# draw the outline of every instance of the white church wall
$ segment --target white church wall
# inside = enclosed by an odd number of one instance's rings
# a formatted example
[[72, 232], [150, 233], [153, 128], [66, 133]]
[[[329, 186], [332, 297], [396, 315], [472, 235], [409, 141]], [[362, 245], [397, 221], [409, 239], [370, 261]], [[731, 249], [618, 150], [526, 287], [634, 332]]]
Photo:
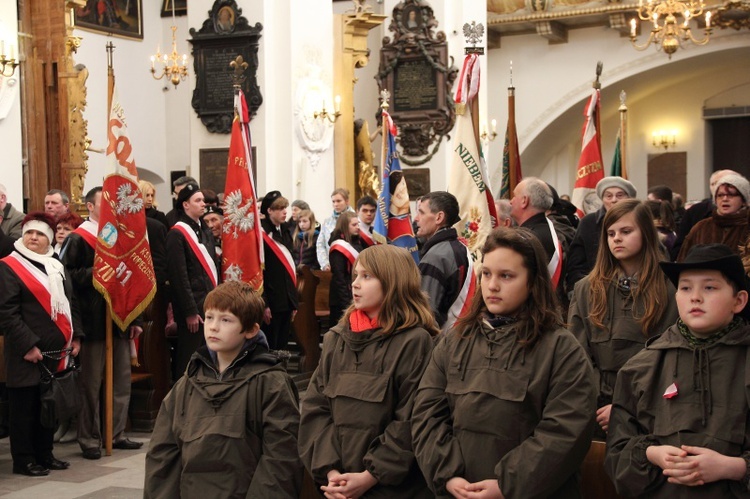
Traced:
[[[11, 78], [0, 77], [0, 95], [4, 99], [13, 99], [6, 117], [0, 120], [0, 142], [3, 146], [3, 160], [0, 169], [2, 176], [0, 181], [6, 187], [8, 200], [19, 210], [23, 210], [23, 171], [22, 164], [23, 160], [22, 145], [20, 101], [20, 75], [23, 68], [19, 67]], [[0, 40], [4, 41], [6, 56], [9, 55], [9, 46], [11, 42], [15, 47], [16, 59], [18, 59], [18, 42], [16, 2], [7, 2], [0, 2]]]

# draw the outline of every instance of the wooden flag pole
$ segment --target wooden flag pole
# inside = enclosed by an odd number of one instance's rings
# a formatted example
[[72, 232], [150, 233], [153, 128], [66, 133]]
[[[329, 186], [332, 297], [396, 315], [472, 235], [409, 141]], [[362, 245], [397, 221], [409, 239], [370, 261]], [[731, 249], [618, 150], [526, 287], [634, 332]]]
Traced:
[[[105, 390], [104, 395], [105, 399], [104, 416], [105, 423], [104, 434], [104, 440], [105, 456], [112, 456], [113, 436], [113, 333], [111, 311], [109, 304], [106, 305], [105, 327], [106, 336], [105, 351]], [[114, 87], [113, 54], [114, 45], [109, 41], [106, 46], [108, 65], [108, 93], [107, 116], [106, 122], [108, 123], [112, 104]]]
[[619, 109], [620, 125], [620, 145], [621, 167], [621, 177], [628, 180], [627, 159], [627, 115], [628, 109], [625, 103], [626, 97], [624, 89], [620, 94], [620, 105]]

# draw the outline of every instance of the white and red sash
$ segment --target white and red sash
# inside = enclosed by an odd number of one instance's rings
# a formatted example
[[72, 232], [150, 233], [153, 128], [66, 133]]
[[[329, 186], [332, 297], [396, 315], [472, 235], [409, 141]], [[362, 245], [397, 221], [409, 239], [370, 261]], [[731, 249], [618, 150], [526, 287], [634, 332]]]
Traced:
[[205, 246], [199, 242], [197, 237], [192, 228], [184, 222], [179, 221], [173, 227], [173, 229], [180, 231], [188, 242], [190, 247], [206, 273], [210, 278], [215, 288], [218, 284], [218, 274], [215, 262], [208, 252]]
[[555, 251], [548, 265], [548, 268], [550, 275], [553, 288], [556, 290], [559, 283], [562, 271], [563, 261], [563, 254], [562, 247], [553, 224], [549, 218], [545, 217], [551, 233], [555, 247]]
[[93, 249], [96, 247], [96, 243], [98, 236], [98, 224], [90, 220], [86, 220], [77, 228], [73, 232], [81, 236]]
[[378, 244], [372, 237], [372, 236], [368, 231], [361, 228], [360, 227], [359, 234], [360, 238], [363, 242], [365, 246], [369, 247]]
[[274, 240], [272, 236], [264, 231], [262, 232], [264, 242], [265, 242], [285, 268], [291, 279], [295, 287], [297, 286], [296, 266], [295, 266], [293, 258], [287, 247]]
[[[22, 281], [43, 308], [47, 314], [51, 316], [51, 297], [49, 283], [49, 277], [43, 272], [29, 262], [15, 251], [1, 261], [5, 262]], [[71, 345], [73, 334], [71, 316], [59, 313], [53, 321], [64, 336], [67, 349]], [[68, 358], [67, 356], [60, 360], [57, 370], [62, 370], [66, 368]]]
[[470, 250], [466, 247], [468, 262], [468, 266], [464, 282], [458, 296], [448, 311], [446, 322], [443, 327], [443, 331], [449, 331], [458, 319], [467, 312], [470, 306], [476, 290], [476, 277], [474, 272], [473, 259]]
[[334, 251], [336, 251], [344, 255], [353, 267], [353, 265], [360, 253], [349, 243], [342, 239], [338, 239], [331, 243], [329, 254]]

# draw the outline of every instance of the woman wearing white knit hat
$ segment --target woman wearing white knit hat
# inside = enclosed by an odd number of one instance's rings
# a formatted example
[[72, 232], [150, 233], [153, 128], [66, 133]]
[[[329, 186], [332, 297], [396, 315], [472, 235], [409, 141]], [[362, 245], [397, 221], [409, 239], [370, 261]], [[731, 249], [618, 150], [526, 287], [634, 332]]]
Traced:
[[31, 476], [46, 476], [50, 470], [63, 470], [69, 468], [69, 463], [56, 459], [52, 454], [54, 428], [44, 427], [41, 422], [40, 383], [42, 368], [41, 363], [51, 372], [62, 370], [68, 365], [69, 356], [76, 356], [80, 348], [80, 340], [83, 335], [78, 309], [72, 299], [72, 287], [62, 264], [56, 257], [53, 249], [55, 222], [51, 216], [42, 212], [33, 212], [25, 217], [22, 224], [23, 236], [15, 242], [14, 251], [0, 262], [0, 328], [4, 333], [8, 392], [10, 411], [10, 436], [13, 473]]

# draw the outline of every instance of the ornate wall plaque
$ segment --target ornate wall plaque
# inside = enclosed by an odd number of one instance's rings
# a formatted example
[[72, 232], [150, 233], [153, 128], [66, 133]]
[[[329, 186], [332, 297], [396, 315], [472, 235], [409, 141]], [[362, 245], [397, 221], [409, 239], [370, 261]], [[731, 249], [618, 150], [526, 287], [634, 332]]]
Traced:
[[193, 92], [192, 105], [202, 122], [211, 133], [230, 133], [233, 116], [233, 107], [234, 99], [231, 63], [240, 54], [248, 64], [242, 88], [252, 117], [262, 103], [262, 96], [257, 83], [258, 47], [262, 25], [258, 23], [251, 27], [234, 0], [216, 0], [200, 30], [190, 29], [196, 79], [196, 86]]
[[[227, 165], [229, 152], [228, 148], [199, 149], [200, 187], [213, 190], [219, 194], [223, 193], [225, 189]], [[257, 178], [256, 146], [252, 146], [252, 167], [253, 178]]]
[[415, 168], [413, 169], [409, 169], [403, 170], [404, 176], [406, 180], [410, 199], [412, 201], [431, 192], [430, 183], [430, 170], [427, 168]]
[[455, 113], [451, 89], [458, 72], [449, 58], [445, 32], [433, 33], [439, 22], [434, 17], [432, 8], [423, 0], [404, 0], [394, 7], [389, 29], [393, 34], [393, 40], [385, 36], [380, 53], [380, 65], [377, 77], [380, 90], [387, 89], [392, 97], [390, 113], [399, 128], [398, 142], [402, 149], [401, 161], [410, 166], [424, 165], [436, 153], [443, 138], [455, 125]]

